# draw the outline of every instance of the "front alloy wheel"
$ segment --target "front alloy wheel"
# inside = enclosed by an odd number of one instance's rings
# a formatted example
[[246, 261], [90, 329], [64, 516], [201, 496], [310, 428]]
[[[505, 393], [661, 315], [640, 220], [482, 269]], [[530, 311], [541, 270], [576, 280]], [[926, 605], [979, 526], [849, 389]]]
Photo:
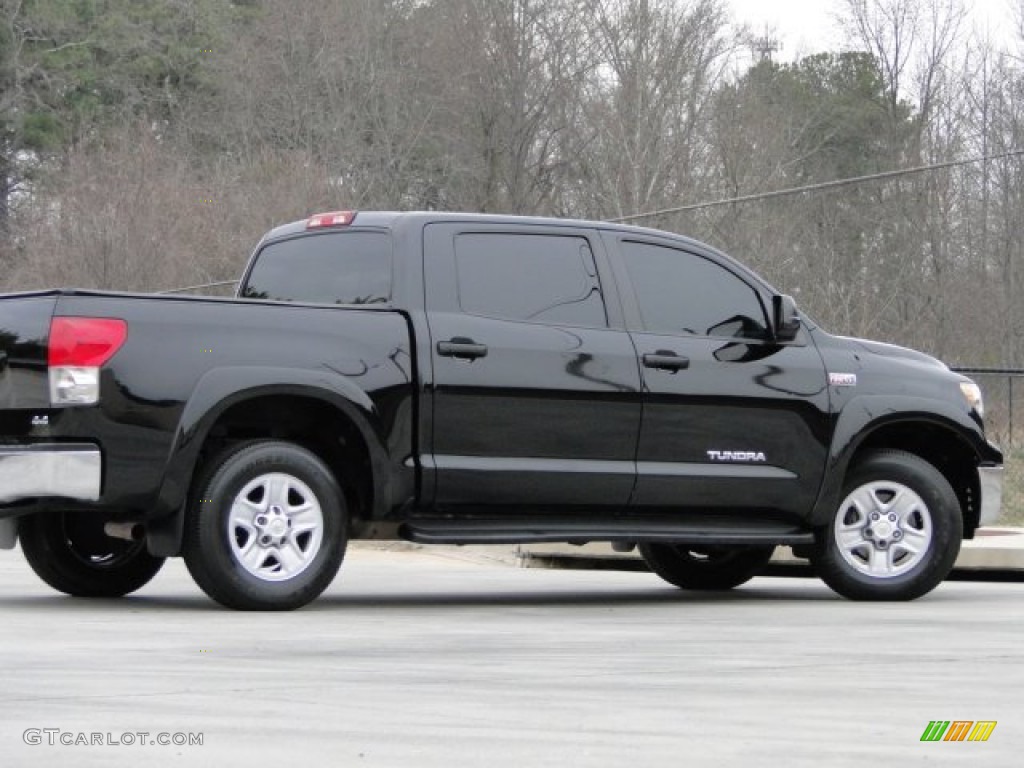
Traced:
[[852, 599], [875, 600], [910, 600], [930, 592], [949, 574], [959, 553], [962, 536], [962, 518], [957, 497], [946, 478], [933, 466], [918, 456], [903, 451], [887, 450], [870, 455], [851, 471], [844, 488], [844, 496], [829, 525], [818, 533], [813, 562], [823, 580], [838, 593]]
[[844, 561], [857, 572], [872, 578], [890, 579], [912, 570], [922, 562], [931, 548], [933, 529], [931, 514], [923, 499], [909, 487], [894, 481], [879, 481], [865, 484], [853, 491], [840, 506], [833, 529], [836, 546]]

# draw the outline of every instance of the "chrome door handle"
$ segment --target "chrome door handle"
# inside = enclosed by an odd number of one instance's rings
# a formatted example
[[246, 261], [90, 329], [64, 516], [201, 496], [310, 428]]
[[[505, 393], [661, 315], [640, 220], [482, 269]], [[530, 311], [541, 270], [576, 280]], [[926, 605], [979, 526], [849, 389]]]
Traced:
[[662, 370], [674, 373], [680, 370], [684, 370], [689, 367], [690, 361], [688, 357], [682, 356], [667, 350], [660, 350], [655, 353], [647, 353], [642, 356], [642, 360], [645, 367], [653, 369]]
[[488, 349], [486, 345], [476, 343], [472, 339], [461, 337], [455, 337], [448, 341], [442, 341], [437, 343], [437, 352], [439, 356], [471, 360], [486, 357], [488, 353]]

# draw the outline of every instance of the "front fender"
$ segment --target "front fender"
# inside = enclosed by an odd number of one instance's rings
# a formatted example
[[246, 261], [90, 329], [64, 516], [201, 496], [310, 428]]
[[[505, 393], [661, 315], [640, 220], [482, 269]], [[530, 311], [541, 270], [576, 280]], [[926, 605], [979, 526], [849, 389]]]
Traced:
[[830, 448], [825, 477], [809, 521], [815, 526], [826, 525], [839, 502], [844, 480], [853, 458], [863, 443], [880, 428], [899, 423], [921, 423], [936, 426], [947, 430], [972, 449], [979, 463], [1002, 463], [1002, 453], [987, 441], [980, 427], [964, 409], [944, 400], [907, 396], [879, 395], [863, 395], [850, 400], [839, 414]]
[[173, 556], [180, 552], [186, 503], [201, 449], [216, 421], [232, 406], [255, 398], [277, 395], [301, 396], [322, 401], [341, 411], [360, 432], [369, 450], [375, 484], [381, 483], [386, 473], [387, 457], [377, 425], [377, 410], [367, 393], [345, 376], [331, 372], [290, 368], [238, 366], [216, 368], [206, 373], [197, 383], [182, 413], [164, 471], [156, 505], [147, 523], [147, 536], [150, 553], [160, 556]]

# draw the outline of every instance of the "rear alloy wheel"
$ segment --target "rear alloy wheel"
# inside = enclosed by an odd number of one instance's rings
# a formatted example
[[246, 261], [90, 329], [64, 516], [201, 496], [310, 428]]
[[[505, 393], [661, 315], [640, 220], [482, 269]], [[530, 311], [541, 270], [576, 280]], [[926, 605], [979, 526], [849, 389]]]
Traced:
[[344, 555], [346, 544], [346, 509], [343, 495], [331, 471], [315, 454], [295, 444], [279, 441], [263, 441], [234, 447], [213, 460], [197, 486], [197, 494], [190, 511], [184, 550], [186, 564], [195, 581], [209, 596], [226, 607], [247, 610], [291, 610], [302, 606], [319, 596], [335, 577]]
[[668, 582], [680, 588], [692, 590], [728, 590], [745, 583], [762, 571], [775, 551], [773, 546], [751, 547], [704, 546], [683, 544], [650, 542], [638, 544], [638, 550], [652, 571]]
[[828, 527], [819, 532], [813, 561], [822, 579], [839, 594], [852, 599], [869, 600], [910, 600], [930, 592], [947, 576], [955, 563], [962, 539], [962, 519], [957, 498], [950, 484], [936, 468], [916, 455], [892, 450], [874, 453], [852, 470], [844, 488], [844, 497]]
[[144, 541], [128, 541], [107, 536], [103, 529], [105, 521], [102, 516], [87, 512], [55, 512], [30, 514], [19, 521], [19, 538], [24, 555], [31, 568], [43, 581], [56, 590], [77, 597], [119, 597], [135, 591], [149, 582], [163, 566], [164, 559], [149, 555]]

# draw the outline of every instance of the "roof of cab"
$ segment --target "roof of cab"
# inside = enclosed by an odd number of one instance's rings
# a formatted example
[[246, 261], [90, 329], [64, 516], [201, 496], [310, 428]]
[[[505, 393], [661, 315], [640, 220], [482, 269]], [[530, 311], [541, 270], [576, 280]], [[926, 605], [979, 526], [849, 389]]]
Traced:
[[[493, 224], [530, 224], [540, 226], [567, 226], [593, 228], [665, 236], [686, 241], [705, 248], [709, 246], [686, 236], [662, 230], [601, 221], [550, 217], [484, 213], [423, 211], [398, 212], [392, 211], [361, 211], [355, 211], [351, 224], [337, 227], [337, 229], [351, 228], [379, 228], [390, 229], [400, 222], [441, 223], [470, 222], [474, 221]], [[262, 242], [307, 232], [310, 217], [276, 226], [264, 235]]]
[[394, 229], [400, 224], [416, 226], [431, 223], [456, 223], [475, 222], [491, 224], [511, 224], [556, 227], [571, 227], [595, 229], [671, 239], [698, 252], [710, 253], [732, 264], [734, 268], [775, 293], [774, 288], [762, 277], [745, 265], [716, 248], [696, 239], [669, 231], [605, 221], [486, 213], [422, 211], [399, 212], [391, 211], [360, 211], [350, 211], [354, 214], [350, 224], [312, 229], [308, 227], [311, 218], [324, 215], [318, 214], [276, 227], [267, 232], [257, 245], [255, 253], [269, 241], [310, 232], [338, 231], [363, 228]]

